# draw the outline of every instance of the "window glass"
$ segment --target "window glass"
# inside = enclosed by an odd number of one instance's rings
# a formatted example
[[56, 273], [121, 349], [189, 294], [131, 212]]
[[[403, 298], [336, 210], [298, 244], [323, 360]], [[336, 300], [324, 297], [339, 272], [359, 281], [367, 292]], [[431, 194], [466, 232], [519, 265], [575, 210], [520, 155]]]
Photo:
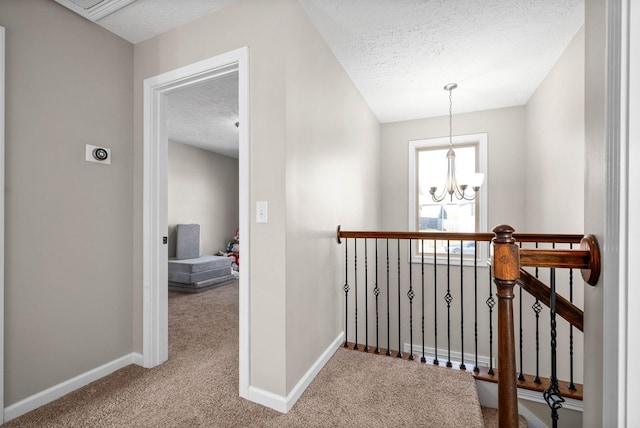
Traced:
[[[486, 180], [474, 200], [461, 200], [447, 194], [441, 202], [434, 202], [429, 188], [437, 187], [436, 196], [440, 196], [445, 185], [447, 173], [447, 153], [450, 147], [448, 138], [410, 141], [410, 207], [409, 230], [429, 232], [486, 232], [485, 218], [486, 208]], [[471, 183], [476, 173], [486, 173], [486, 133], [454, 137], [455, 166], [458, 185]], [[428, 240], [416, 244], [414, 258], [421, 258], [422, 251], [432, 261], [435, 248], [436, 257], [446, 259], [447, 254], [462, 254], [464, 259], [473, 260], [476, 251], [474, 242], [436, 241]], [[468, 197], [473, 197], [474, 193], [470, 184], [465, 193]], [[482, 245], [478, 250], [478, 258], [486, 257]]]

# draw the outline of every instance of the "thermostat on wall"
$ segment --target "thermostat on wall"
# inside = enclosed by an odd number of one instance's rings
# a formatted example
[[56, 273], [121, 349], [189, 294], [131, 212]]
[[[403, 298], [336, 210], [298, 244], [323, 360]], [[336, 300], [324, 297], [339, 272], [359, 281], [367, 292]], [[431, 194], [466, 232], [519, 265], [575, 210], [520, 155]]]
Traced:
[[94, 162], [98, 163], [107, 164], [111, 164], [111, 149], [104, 147], [94, 146], [86, 143], [86, 161]]

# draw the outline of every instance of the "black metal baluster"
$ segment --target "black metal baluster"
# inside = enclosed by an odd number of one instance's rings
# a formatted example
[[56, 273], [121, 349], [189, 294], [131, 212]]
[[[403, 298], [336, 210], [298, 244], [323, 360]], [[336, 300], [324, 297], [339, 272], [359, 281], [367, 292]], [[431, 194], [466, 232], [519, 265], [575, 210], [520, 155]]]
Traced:
[[488, 374], [492, 375], [494, 374], [493, 365], [493, 309], [496, 303], [493, 297], [492, 288], [493, 279], [491, 273], [491, 269], [489, 269], [489, 296], [486, 301], [486, 303], [489, 308], [489, 365]]
[[477, 258], [477, 253], [478, 243], [476, 240], [474, 243], [474, 333], [475, 355], [475, 362], [473, 371], [477, 373], [480, 371], [478, 364], [478, 281]]
[[355, 339], [353, 347], [354, 351], [355, 350], [359, 349], [358, 340], [358, 284], [357, 277], [358, 279], [357, 258], [357, 238], [354, 238], [354, 290], [355, 298], [354, 305], [355, 309], [354, 313], [355, 317]]
[[[539, 329], [540, 313], [543, 309], [537, 297], [536, 300], [532, 306], [533, 311], [534, 309], [536, 320], [536, 331], [535, 335], [536, 351], [535, 360], [536, 358], [536, 373], [534, 378], [534, 382], [541, 385], [541, 380], [539, 375], [539, 371], [540, 349], [540, 336]], [[539, 279], [539, 269], [537, 266], [535, 269], [535, 277]], [[539, 243], [536, 241], [535, 246], [536, 250], [539, 247]]]
[[413, 280], [411, 260], [412, 248], [412, 239], [409, 239], [409, 290], [407, 296], [409, 299], [409, 305], [410, 315], [409, 319], [410, 339], [410, 351], [408, 359], [412, 360], [416, 359], [413, 353], [413, 299], [415, 296], [413, 289]]
[[390, 240], [386, 239], [386, 265], [387, 287], [386, 285], [387, 291], [387, 323], [387, 349], [385, 355], [390, 356], [391, 355], [390, 346], [390, 284], [390, 270], [389, 247], [389, 241]]
[[433, 259], [434, 285], [434, 358], [433, 365], [439, 365], [438, 354], [438, 343], [437, 338], [438, 334], [437, 323], [437, 248], [437, 242], [435, 239], [433, 242], [434, 246]]
[[375, 302], [376, 324], [376, 346], [375, 353], [380, 353], [379, 342], [379, 295], [380, 293], [378, 277], [379, 264], [378, 259], [378, 240], [376, 237], [375, 242], [375, 286], [373, 290], [375, 297]]
[[550, 287], [550, 316], [551, 338], [551, 371], [550, 384], [543, 394], [545, 400], [551, 409], [552, 424], [553, 428], [557, 428], [557, 423], [559, 418], [558, 411], [562, 406], [562, 404], [565, 400], [561, 397], [558, 384], [557, 376], [556, 345], [557, 347], [556, 334], [556, 295], [555, 272], [555, 268], [551, 268]]
[[401, 342], [401, 268], [400, 245], [400, 238], [397, 241], [397, 263], [398, 285], [398, 342], [398, 346], [397, 357], [400, 358], [403, 356]]
[[422, 353], [421, 362], [426, 364], [425, 349], [425, 292], [424, 287], [425, 283], [424, 268], [424, 240], [421, 240], [421, 290], [422, 294], [421, 315], [421, 322], [422, 344]]
[[[567, 388], [575, 392], [577, 389], [574, 383], [574, 334], [573, 325], [569, 323], [570, 333], [570, 382]], [[570, 298], [570, 302], [573, 303], [573, 269], [569, 269], [569, 274]], [[573, 249], [573, 244], [570, 244], [570, 249]]]
[[448, 239], [447, 244], [447, 292], [444, 298], [447, 304], [447, 360], [446, 367], [452, 367], [451, 356], [451, 322], [450, 315], [451, 303], [453, 298], [450, 292], [450, 242]]
[[345, 238], [345, 283], [343, 287], [345, 294], [345, 337], [344, 348], [348, 347], [348, 293], [350, 288], [348, 282], [348, 240], [349, 239]]
[[461, 326], [461, 363], [458, 367], [462, 370], [467, 370], [464, 362], [465, 358], [464, 349], [464, 305], [463, 282], [463, 265], [464, 247], [462, 239], [460, 242], [461, 246], [460, 257], [460, 302], [461, 314], [460, 318]]
[[[522, 305], [523, 293], [518, 289], [519, 301], [519, 364], [520, 372], [518, 376], [518, 381], [524, 381], [525, 379], [523, 373], [523, 316]], [[518, 247], [522, 248], [522, 242], [520, 242]]]
[[365, 344], [364, 351], [367, 352], [370, 350], [369, 343], [369, 337], [368, 333], [369, 329], [368, 324], [369, 321], [368, 316], [368, 251], [367, 240], [365, 237], [364, 241], [365, 251]]

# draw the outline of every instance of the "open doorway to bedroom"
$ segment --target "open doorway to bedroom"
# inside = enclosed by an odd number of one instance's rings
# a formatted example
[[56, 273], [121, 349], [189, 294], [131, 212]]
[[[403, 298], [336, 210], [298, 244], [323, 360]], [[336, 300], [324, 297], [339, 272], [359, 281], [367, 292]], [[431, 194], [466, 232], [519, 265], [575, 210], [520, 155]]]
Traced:
[[[249, 231], [249, 197], [250, 179], [249, 156], [249, 74], [248, 64], [249, 49], [245, 47], [148, 78], [144, 80], [143, 217], [143, 351], [141, 365], [150, 368], [166, 362], [169, 356], [168, 335], [168, 286], [167, 282], [168, 248], [168, 155], [169, 151], [168, 114], [169, 96], [187, 88], [203, 88], [205, 83], [237, 75], [237, 119], [231, 124], [237, 130], [238, 150], [237, 170], [238, 184], [238, 225], [240, 230]], [[240, 396], [246, 396], [248, 390], [250, 342], [249, 304], [250, 300], [249, 233], [244, 231], [242, 242], [243, 259], [240, 264], [238, 285], [236, 291], [235, 305], [237, 313], [234, 323], [235, 337], [234, 365], [238, 366]], [[232, 228], [231, 232], [221, 232], [227, 234], [236, 232]], [[212, 346], [217, 345], [214, 338]]]
[[187, 373], [198, 372], [198, 367], [206, 366], [207, 370], [188, 382], [215, 383], [224, 377], [229, 383], [237, 382], [237, 376], [231, 376], [231, 367], [237, 361], [238, 339], [238, 318], [239, 238], [239, 162], [238, 71], [172, 91], [168, 94], [166, 124], [168, 142], [167, 165], [168, 283], [168, 364], [185, 369]]
[[[237, 279], [239, 268], [239, 162], [238, 72], [233, 72], [204, 82], [179, 89], [167, 94], [168, 176], [167, 196], [168, 256], [170, 261], [168, 278], [170, 291], [198, 292], [227, 281], [232, 273]], [[215, 260], [226, 257], [230, 260]]]

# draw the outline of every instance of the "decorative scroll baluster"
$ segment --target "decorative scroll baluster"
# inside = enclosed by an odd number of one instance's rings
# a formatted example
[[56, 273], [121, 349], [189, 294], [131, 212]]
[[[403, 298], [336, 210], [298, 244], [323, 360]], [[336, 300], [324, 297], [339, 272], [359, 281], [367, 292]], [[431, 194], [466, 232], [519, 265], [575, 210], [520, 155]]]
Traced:
[[[519, 290], [519, 348], [519, 365], [520, 371], [518, 377], [519, 382], [525, 380], [523, 372], [523, 316], [522, 305], [523, 293]], [[522, 243], [520, 242], [518, 247], [522, 248]]]
[[433, 365], [439, 365], [438, 354], [438, 343], [437, 313], [437, 248], [437, 242], [435, 239], [433, 242], [434, 246], [433, 257], [433, 262], [434, 284], [434, 358]]
[[558, 411], [562, 406], [562, 404], [565, 400], [561, 397], [557, 377], [557, 373], [556, 348], [557, 344], [556, 337], [556, 294], [555, 269], [551, 268], [550, 285], [550, 316], [551, 338], [551, 374], [549, 387], [544, 391], [543, 396], [545, 400], [551, 409], [552, 424], [553, 428], [556, 428], [559, 418]]
[[359, 349], [358, 342], [358, 284], [357, 277], [358, 279], [357, 260], [357, 239], [354, 239], [354, 287], [355, 299], [354, 304], [355, 310], [354, 308], [355, 320], [355, 339], [353, 347], [354, 351], [355, 350]]
[[369, 344], [369, 336], [368, 334], [369, 330], [368, 323], [369, 321], [368, 314], [368, 257], [367, 238], [364, 239], [365, 259], [365, 344], [364, 351], [368, 353], [370, 349]]
[[539, 359], [540, 345], [539, 324], [540, 312], [544, 309], [537, 298], [535, 302], [532, 306], [533, 311], [534, 309], [536, 320], [536, 332], [535, 336], [536, 348], [536, 373], [534, 378], [534, 382], [541, 385], [541, 380], [539, 376]]
[[495, 300], [493, 297], [492, 287], [493, 281], [491, 270], [489, 268], [489, 296], [486, 301], [486, 303], [489, 309], [489, 364], [488, 375], [494, 375], [493, 362], [493, 309], [495, 305]]
[[474, 244], [474, 333], [475, 355], [475, 362], [473, 372], [479, 373], [480, 370], [478, 364], [478, 280], [477, 259], [477, 255], [478, 241], [475, 241]]
[[461, 327], [461, 362], [459, 366], [460, 370], [466, 370], [465, 362], [464, 345], [464, 296], [463, 292], [464, 288], [463, 276], [464, 266], [463, 262], [464, 252], [464, 245], [463, 241], [460, 241], [461, 246], [460, 257], [460, 303], [461, 313], [460, 317]]
[[[577, 389], [574, 383], [574, 328], [572, 324], [569, 324], [570, 329], [569, 334], [570, 332], [570, 382], [568, 386], [568, 390], [576, 391]], [[570, 302], [573, 303], [573, 269], [570, 269], [569, 272]], [[570, 244], [570, 249], [573, 249], [573, 244]]]
[[421, 240], [421, 294], [422, 298], [421, 313], [421, 322], [422, 344], [422, 353], [421, 362], [426, 364], [425, 349], [425, 292], [424, 287], [425, 283], [424, 268], [424, 240]]
[[348, 347], [348, 294], [350, 287], [348, 283], [348, 239], [345, 238], [345, 283], [343, 287], [345, 294], [345, 337], [344, 348]]
[[[409, 266], [409, 290], [407, 296], [409, 299], [409, 306], [410, 314], [409, 318], [410, 340], [410, 347], [409, 360], [414, 360], [415, 358], [413, 352], [413, 299], [415, 296], [413, 289], [413, 279], [411, 261], [410, 259]], [[411, 258], [412, 250], [412, 241], [413, 240], [409, 239], [409, 258]]]
[[400, 241], [398, 238], [397, 243], [397, 263], [398, 285], [398, 296], [397, 294], [398, 300], [398, 346], [397, 357], [401, 359], [403, 355], [402, 351], [401, 338], [401, 272]]
[[450, 246], [450, 242], [448, 239], [447, 244], [447, 292], [444, 298], [447, 304], [447, 360], [446, 367], [452, 367], [451, 356], [451, 320], [450, 316], [451, 304], [453, 298], [450, 292], [450, 252], [449, 250]]
[[389, 241], [390, 240], [386, 239], [386, 275], [387, 279], [386, 284], [386, 288], [387, 294], [386, 292], [387, 320], [387, 349], [385, 353], [387, 356], [391, 356], [390, 343], [390, 270], [389, 247]]
[[378, 276], [379, 265], [378, 258], [378, 239], [375, 239], [375, 286], [373, 291], [375, 298], [376, 327], [376, 344], [375, 353], [380, 353], [379, 340], [379, 296], [380, 292]]
[[[536, 349], [536, 353], [535, 357], [536, 363], [536, 373], [534, 378], [534, 382], [541, 385], [541, 380], [539, 375], [539, 371], [540, 363], [539, 365], [540, 357], [540, 335], [539, 331], [540, 313], [542, 310], [542, 306], [537, 298], [532, 307], [533, 311], [534, 309], [536, 320], [536, 331], [535, 335]], [[537, 266], [535, 269], [535, 277], [538, 278], [539, 276], [539, 269]], [[534, 248], [539, 249], [539, 243], [537, 241]]]

